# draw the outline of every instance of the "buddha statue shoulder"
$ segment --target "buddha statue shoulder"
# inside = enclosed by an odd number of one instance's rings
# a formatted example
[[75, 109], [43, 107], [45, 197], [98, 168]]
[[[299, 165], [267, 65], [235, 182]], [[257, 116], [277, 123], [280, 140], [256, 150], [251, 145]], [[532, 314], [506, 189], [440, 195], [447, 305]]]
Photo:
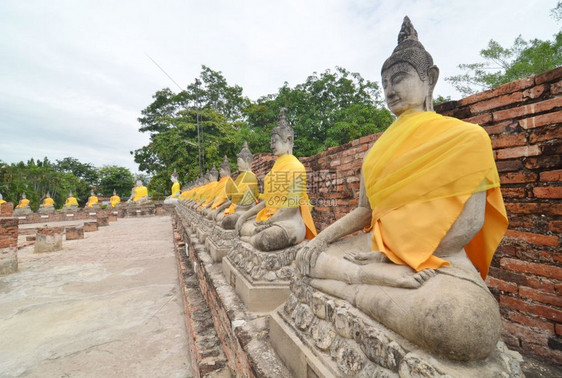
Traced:
[[282, 109], [276, 127], [271, 130], [271, 147], [277, 158], [271, 170], [264, 178], [264, 201], [256, 205], [239, 217], [235, 227], [243, 241], [249, 242], [255, 248], [262, 251], [272, 251], [287, 248], [302, 242], [305, 238], [312, 239], [317, 234], [311, 214], [306, 185], [306, 171], [304, 166], [292, 153], [294, 138], [294, 133], [286, 119], [284, 109]]
[[214, 219], [225, 229], [234, 229], [237, 221], [241, 214], [247, 211], [259, 202], [259, 190], [257, 177], [251, 170], [253, 160], [253, 156], [248, 147], [247, 141], [246, 141], [237, 157], [237, 161], [238, 169], [240, 173], [234, 182], [231, 180], [226, 183], [226, 195], [228, 199], [217, 209]]
[[[387, 104], [392, 112], [398, 117], [369, 150], [363, 161], [358, 207], [328, 227], [297, 253], [297, 266], [302, 274], [310, 277], [310, 285], [323, 292], [346, 300], [377, 321], [425, 349], [453, 360], [467, 361], [483, 359], [493, 351], [500, 337], [501, 325], [498, 304], [484, 283], [493, 255], [507, 228], [507, 218], [499, 187], [499, 178], [488, 135], [480, 126], [436, 114], [432, 110], [432, 96], [439, 72], [432, 58], [419, 41], [415, 30], [407, 16], [399, 34], [398, 45], [382, 67], [382, 83]], [[362, 229], [370, 233], [370, 243], [362, 249], [341, 254], [328, 253], [338, 239]]]

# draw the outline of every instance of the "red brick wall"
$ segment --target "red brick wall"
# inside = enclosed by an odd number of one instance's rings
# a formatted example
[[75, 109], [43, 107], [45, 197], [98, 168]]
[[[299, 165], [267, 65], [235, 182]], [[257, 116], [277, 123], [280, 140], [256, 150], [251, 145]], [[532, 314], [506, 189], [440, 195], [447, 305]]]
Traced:
[[0, 249], [3, 248], [17, 247], [18, 233], [18, 218], [0, 218]]
[[[504, 322], [503, 338], [510, 347], [550, 362], [562, 364], [562, 256], [560, 249], [562, 226], [562, 111], [562, 67], [549, 72], [510, 83], [497, 88], [439, 106], [437, 112], [482, 125], [491, 136], [510, 224], [507, 234], [495, 255], [487, 283], [499, 302]], [[332, 170], [336, 172], [335, 186], [309, 193], [311, 200], [330, 199], [336, 201], [326, 206], [318, 203], [312, 212], [318, 230], [322, 230], [357, 206], [359, 187], [359, 173], [363, 158], [379, 134], [361, 138], [310, 157], [300, 159], [307, 168], [313, 171]], [[260, 179], [270, 170], [275, 158], [268, 154], [255, 154], [252, 169]]]
[[444, 104], [436, 110], [441, 113], [481, 124], [491, 136], [510, 225], [505, 237], [495, 254], [487, 284], [500, 303], [504, 324], [503, 338], [510, 347], [557, 364], [562, 364], [562, 254], [560, 250], [562, 226], [562, 127], [562, 67], [542, 74], [524, 79], [450, 103]]
[[5, 203], [0, 204], [0, 216], [3, 217], [9, 217], [13, 216], [13, 212], [14, 206], [13, 204], [9, 202], [5, 202]]

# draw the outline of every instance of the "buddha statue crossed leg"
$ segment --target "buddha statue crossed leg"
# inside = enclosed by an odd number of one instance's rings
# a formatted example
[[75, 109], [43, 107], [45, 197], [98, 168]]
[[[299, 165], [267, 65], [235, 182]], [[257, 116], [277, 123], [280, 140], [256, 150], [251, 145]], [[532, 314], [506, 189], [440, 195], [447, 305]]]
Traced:
[[[297, 264], [300, 271], [311, 278], [310, 285], [324, 292], [346, 300], [376, 320], [404, 337], [430, 351], [453, 360], [470, 361], [484, 358], [493, 351], [500, 336], [501, 325], [498, 305], [484, 283], [493, 254], [507, 227], [506, 213], [499, 189], [499, 179], [488, 135], [481, 127], [432, 112], [432, 93], [438, 77], [438, 69], [417, 38], [417, 34], [409, 20], [405, 18], [396, 49], [382, 67], [382, 82], [388, 107], [398, 118], [377, 141], [365, 157], [362, 168], [359, 206], [323, 231], [297, 254]], [[347, 253], [344, 259], [327, 253], [328, 245], [344, 236], [362, 229], [371, 232], [371, 252]]]

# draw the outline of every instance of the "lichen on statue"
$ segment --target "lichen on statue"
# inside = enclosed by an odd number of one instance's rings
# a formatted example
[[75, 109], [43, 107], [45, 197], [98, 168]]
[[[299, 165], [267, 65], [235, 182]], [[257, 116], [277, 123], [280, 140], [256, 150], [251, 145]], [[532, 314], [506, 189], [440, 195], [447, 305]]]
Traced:
[[271, 147], [274, 153], [278, 158], [270, 172], [264, 177], [264, 201], [256, 205], [239, 217], [235, 227], [242, 240], [248, 242], [254, 247], [262, 251], [272, 251], [286, 248], [302, 242], [305, 238], [312, 239], [317, 233], [312, 219], [306, 186], [306, 169], [292, 153], [294, 133], [285, 117], [284, 111], [282, 108], [277, 126], [271, 132]]
[[259, 202], [258, 198], [259, 194], [258, 181], [256, 175], [250, 170], [252, 165], [253, 157], [248, 147], [247, 142], [244, 142], [242, 149], [237, 157], [237, 163], [240, 173], [235, 181], [231, 180], [227, 181], [226, 186], [226, 195], [228, 199], [223, 202], [211, 215], [224, 229], [234, 229], [239, 216], [244, 213]]
[[[484, 358], [494, 350], [500, 335], [501, 325], [498, 305], [484, 283], [493, 254], [507, 227], [507, 218], [499, 187], [499, 179], [488, 135], [480, 126], [436, 114], [432, 110], [432, 95], [439, 73], [431, 57], [417, 39], [417, 33], [406, 16], [400, 32], [398, 45], [382, 69], [382, 82], [388, 107], [398, 117], [376, 142], [363, 161], [358, 207], [324, 230], [297, 254], [297, 265], [302, 274], [311, 277], [310, 285], [326, 293], [346, 300], [376, 320], [404, 337], [430, 351], [454, 360], [469, 361]], [[356, 251], [346, 252], [345, 259], [326, 252], [336, 240], [362, 229], [371, 234], [370, 252]]]

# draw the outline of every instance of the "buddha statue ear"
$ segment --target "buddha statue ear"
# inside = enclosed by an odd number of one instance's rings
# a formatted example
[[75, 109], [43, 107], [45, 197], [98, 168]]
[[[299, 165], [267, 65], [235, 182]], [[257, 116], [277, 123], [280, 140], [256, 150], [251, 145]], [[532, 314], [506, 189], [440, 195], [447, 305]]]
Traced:
[[428, 69], [427, 75], [428, 77], [428, 83], [429, 87], [428, 90], [428, 94], [425, 101], [424, 107], [426, 111], [433, 111], [433, 92], [439, 76], [439, 70], [437, 66], [433, 65]]

